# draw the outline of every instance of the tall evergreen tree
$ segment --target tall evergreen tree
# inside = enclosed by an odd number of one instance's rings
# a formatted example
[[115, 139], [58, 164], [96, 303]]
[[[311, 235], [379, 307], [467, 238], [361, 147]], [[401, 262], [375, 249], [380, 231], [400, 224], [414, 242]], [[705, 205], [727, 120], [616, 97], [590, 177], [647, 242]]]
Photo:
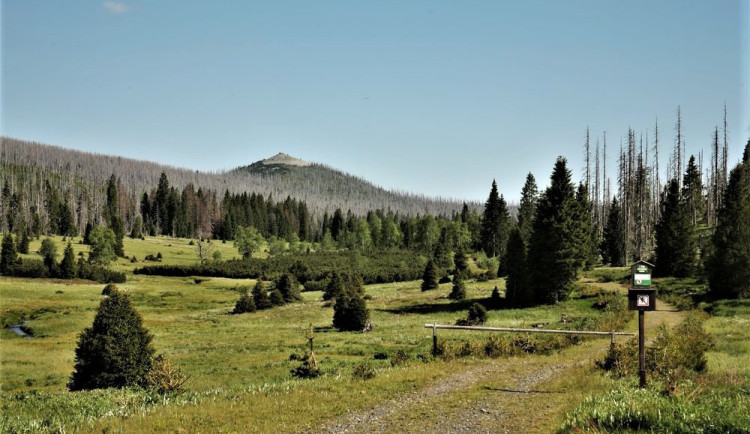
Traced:
[[507, 271], [506, 284], [506, 299], [509, 306], [518, 307], [529, 305], [533, 303], [533, 296], [529, 281], [529, 273], [526, 248], [520, 228], [514, 228], [511, 232], [508, 240], [506, 258]]
[[528, 173], [526, 179], [526, 180], [521, 192], [521, 198], [518, 213], [518, 225], [522, 239], [527, 246], [530, 240], [533, 226], [533, 221], [538, 200], [538, 189], [533, 174]]
[[271, 308], [272, 306], [271, 302], [268, 296], [267, 290], [265, 284], [262, 280], [258, 279], [252, 291], [253, 300], [255, 305], [258, 310], [262, 310]]
[[603, 238], [600, 247], [600, 251], [602, 255], [602, 259], [605, 264], [610, 264], [613, 266], [625, 266], [625, 253], [624, 249], [625, 239], [625, 235], [624, 224], [621, 213], [621, 209], [616, 197], [614, 196], [610, 205], [605, 228], [604, 227]]
[[683, 179], [682, 196], [686, 204], [692, 226], [695, 227], [703, 217], [705, 209], [705, 205], [703, 197], [703, 186], [700, 171], [695, 162], [695, 157], [691, 155]]
[[461, 273], [455, 273], [453, 277], [453, 283], [452, 290], [448, 297], [450, 299], [456, 301], [464, 300], [466, 297], [466, 286]]
[[503, 197], [499, 195], [496, 182], [493, 180], [490, 193], [485, 205], [483, 217], [481, 225], [481, 247], [488, 256], [502, 258], [507, 240], [510, 220], [506, 202]]
[[2, 248], [0, 252], [0, 273], [7, 275], [11, 273], [17, 261], [17, 253], [15, 244], [11, 234], [8, 233], [3, 236], [2, 244]]
[[673, 178], [665, 188], [664, 196], [661, 202], [661, 216], [655, 227], [656, 244], [655, 257], [655, 272], [662, 276], [687, 277], [694, 274], [696, 262], [696, 244], [689, 213], [685, 201], [681, 198], [679, 182]]
[[712, 239], [713, 245], [713, 252], [708, 261], [707, 266], [711, 295], [717, 298], [750, 298], [750, 139], [743, 153], [743, 162], [735, 167], [730, 174], [728, 182], [718, 214], [718, 223]]
[[294, 276], [288, 273], [284, 273], [279, 279], [276, 283], [276, 287], [282, 295], [284, 301], [288, 303], [296, 301], [301, 300], [299, 285], [297, 281]]
[[101, 301], [92, 326], [86, 329], [81, 333], [75, 353], [75, 367], [68, 386], [71, 391], [114, 387], [119, 388], [130, 386], [147, 386], [147, 373], [151, 370], [154, 351], [151, 334], [143, 327], [142, 318], [132, 305], [128, 295], [116, 290]]
[[574, 220], [574, 225], [576, 232], [573, 237], [578, 243], [578, 253], [581, 263], [585, 268], [589, 269], [598, 263], [598, 249], [599, 241], [598, 232], [593, 225], [592, 205], [589, 199], [587, 186], [581, 183], [576, 193], [576, 210]]
[[18, 253], [24, 254], [28, 254], [29, 252], [29, 248], [30, 240], [28, 232], [25, 228], [21, 231], [20, 239], [18, 242]]
[[422, 291], [432, 290], [438, 288], [437, 274], [437, 270], [435, 265], [433, 261], [429, 260], [425, 267], [423, 274], [423, 281], [421, 285]]
[[63, 259], [61, 260], [59, 268], [60, 277], [64, 279], [72, 279], [76, 277], [76, 264], [74, 252], [72, 245], [69, 240], [64, 251]]
[[534, 289], [536, 303], [554, 303], [567, 299], [570, 289], [570, 284], [576, 279], [580, 265], [580, 247], [575, 237], [579, 232], [576, 212], [577, 206], [574, 187], [572, 183], [566, 160], [562, 157], [558, 157], [550, 179], [551, 183], [539, 200], [536, 210], [528, 257], [532, 285]]

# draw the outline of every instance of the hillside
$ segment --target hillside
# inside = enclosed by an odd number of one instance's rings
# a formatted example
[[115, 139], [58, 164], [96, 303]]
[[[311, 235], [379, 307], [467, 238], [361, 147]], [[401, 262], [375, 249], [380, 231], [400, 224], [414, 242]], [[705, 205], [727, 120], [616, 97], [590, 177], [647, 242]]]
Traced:
[[290, 197], [305, 201], [314, 216], [319, 217], [326, 211], [330, 213], [339, 208], [361, 215], [372, 209], [387, 209], [407, 215], [426, 214], [450, 214], [461, 209], [462, 202], [402, 192], [387, 191], [365, 180], [318, 163], [311, 163], [280, 153], [271, 158], [231, 170], [218, 172], [199, 171], [146, 161], [77, 151], [49, 145], [3, 137], [0, 144], [0, 175], [6, 181], [14, 177], [13, 188], [24, 186], [29, 204], [40, 204], [44, 202], [37, 196], [48, 179], [74, 202], [83, 196], [100, 204], [104, 197], [103, 185], [113, 173], [118, 177], [123, 187], [137, 198], [156, 187], [162, 172], [166, 173], [171, 186], [181, 189], [191, 183], [198, 189], [212, 190], [220, 197], [226, 191], [233, 193], [256, 193], [267, 197], [271, 195], [276, 199]]

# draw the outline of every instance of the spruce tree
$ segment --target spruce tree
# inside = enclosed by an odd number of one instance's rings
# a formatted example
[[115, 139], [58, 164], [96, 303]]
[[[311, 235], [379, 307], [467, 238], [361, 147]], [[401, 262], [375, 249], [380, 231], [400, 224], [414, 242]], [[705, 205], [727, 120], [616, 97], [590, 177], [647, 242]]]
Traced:
[[269, 297], [269, 300], [272, 306], [282, 306], [285, 304], [285, 300], [281, 292], [277, 287], [276, 289], [272, 290]]
[[456, 301], [460, 301], [465, 299], [467, 294], [466, 293], [466, 286], [460, 273], [455, 273], [453, 277], [453, 285], [452, 290], [448, 297], [450, 299]]
[[578, 233], [575, 192], [566, 160], [562, 157], [558, 157], [550, 179], [551, 183], [538, 201], [528, 255], [528, 262], [535, 303], [554, 303], [567, 299], [571, 283], [576, 279], [580, 265], [580, 247], [575, 237]]
[[59, 274], [61, 278], [66, 279], [71, 279], [75, 278], [77, 274], [76, 267], [75, 257], [71, 242], [69, 241], [64, 251], [63, 259], [61, 261], [59, 267]]
[[718, 223], [712, 238], [713, 246], [713, 252], [706, 263], [710, 286], [710, 294], [716, 298], [750, 298], [750, 142], [749, 140], [743, 155], [743, 162], [735, 167], [731, 172], [718, 215]]
[[7, 275], [11, 274], [17, 260], [17, 251], [11, 234], [9, 233], [3, 236], [2, 247], [0, 253], [0, 273]]
[[267, 291], [265, 285], [263, 281], [259, 279], [253, 289], [252, 294], [255, 305], [258, 310], [268, 309], [272, 307], [271, 301], [269, 300]]
[[530, 240], [533, 226], [532, 226], [538, 200], [538, 191], [534, 176], [528, 172], [526, 180], [521, 192], [521, 198], [518, 211], [518, 226], [522, 237], [525, 244], [528, 245]]
[[676, 179], [672, 179], [665, 188], [664, 196], [661, 202], [661, 214], [655, 228], [656, 247], [655, 252], [655, 273], [661, 276], [688, 277], [695, 273], [697, 247], [688, 209], [681, 197], [679, 184]]
[[594, 227], [592, 223], [592, 205], [589, 199], [587, 186], [580, 182], [576, 195], [576, 206], [574, 220], [573, 219], [575, 233], [572, 238], [577, 241], [580, 264], [589, 269], [598, 263], [598, 247], [599, 243], [598, 236], [598, 232]]
[[337, 299], [334, 307], [333, 326], [340, 331], [363, 331], [365, 328], [369, 319], [369, 310], [367, 309], [365, 300], [355, 291], [347, 291], [346, 295]]
[[323, 297], [324, 300], [338, 299], [344, 294], [345, 290], [344, 281], [340, 273], [334, 271], [331, 276], [331, 277], [324, 290]]
[[282, 295], [284, 301], [290, 303], [296, 301], [301, 300], [299, 285], [296, 279], [291, 274], [285, 273], [279, 279], [276, 283], [276, 287]]
[[422, 291], [432, 290], [438, 288], [437, 274], [437, 270], [432, 259], [426, 265], [423, 274], [423, 281], [421, 287]]
[[75, 367], [68, 386], [71, 391], [114, 387], [119, 388], [131, 386], [147, 386], [147, 373], [151, 368], [154, 352], [151, 342], [153, 336], [143, 327], [141, 315], [133, 308], [128, 295], [119, 291], [114, 291], [107, 297], [102, 299], [92, 325], [81, 333], [75, 353]]
[[506, 261], [507, 266], [506, 289], [506, 300], [509, 306], [516, 307], [526, 306], [532, 303], [533, 296], [529, 282], [529, 274], [527, 260], [526, 247], [524, 243], [523, 237], [519, 228], [514, 228], [510, 235], [507, 246]]
[[625, 265], [625, 230], [619, 203], [615, 195], [610, 205], [609, 212], [603, 234], [603, 238], [600, 247], [603, 263], [617, 267]]
[[24, 254], [28, 254], [29, 253], [29, 249], [30, 239], [28, 233], [28, 231], [24, 228], [21, 233], [20, 239], [18, 243], [18, 253]]
[[256, 306], [253, 298], [249, 291], [244, 290], [238, 301], [236, 303], [233, 312], [234, 314], [238, 314], [252, 312], [256, 312]]
[[481, 247], [488, 256], [502, 258], [507, 240], [510, 220], [506, 202], [503, 197], [499, 195], [496, 182], [493, 180], [490, 193], [485, 205], [481, 228], [480, 239]]
[[692, 226], [695, 227], [703, 217], [705, 210], [705, 205], [703, 197], [703, 186], [700, 172], [695, 162], [695, 157], [691, 155], [686, 171], [683, 178], [682, 196], [685, 202]]
[[57, 276], [57, 265], [56, 261], [57, 249], [56, 245], [51, 238], [45, 238], [42, 242], [40, 248], [39, 253], [43, 258], [43, 262], [45, 266], [49, 272], [51, 276]]
[[462, 248], [458, 247], [454, 254], [454, 258], [455, 274], [461, 274], [463, 278], [468, 278], [469, 276], [468, 264], [465, 253]]

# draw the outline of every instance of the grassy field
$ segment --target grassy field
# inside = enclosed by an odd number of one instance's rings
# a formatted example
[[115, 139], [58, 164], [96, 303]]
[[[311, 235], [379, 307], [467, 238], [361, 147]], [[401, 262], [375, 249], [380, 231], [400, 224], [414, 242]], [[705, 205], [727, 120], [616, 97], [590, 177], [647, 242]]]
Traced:
[[[128, 273], [128, 282], [119, 286], [128, 292], [154, 338], [157, 354], [165, 354], [189, 376], [186, 393], [166, 400], [144, 391], [67, 392], [66, 384], [72, 371], [74, 350], [79, 333], [92, 323], [104, 285], [83, 281], [43, 280], [0, 278], [0, 312], [5, 325], [25, 321], [35, 336], [26, 340], [5, 329], [0, 333], [2, 382], [0, 432], [27, 431], [105, 431], [122, 428], [125, 432], [156, 431], [278, 431], [287, 432], [315, 428], [328, 419], [390, 399], [491, 361], [481, 358], [431, 359], [431, 331], [423, 327], [427, 323], [451, 324], [465, 316], [469, 302], [454, 303], [447, 299], [451, 284], [442, 285], [437, 291], [421, 292], [419, 281], [367, 286], [368, 306], [372, 313], [372, 333], [340, 333], [331, 328], [332, 308], [321, 301], [321, 292], [303, 292], [303, 301], [264, 311], [239, 315], [230, 315], [241, 290], [254, 285], [255, 281], [217, 278], [173, 278], [133, 275], [130, 271], [139, 264], [120, 258], [115, 267]], [[725, 315], [712, 317], [706, 325], [721, 343], [710, 357], [711, 370], [721, 371], [744, 365], [747, 377], [748, 355], [747, 309], [721, 305]], [[518, 310], [490, 310], [487, 326], [528, 327], [535, 323], [558, 324], [563, 315], [571, 318], [600, 314], [591, 307], [596, 298], [587, 295], [557, 305]], [[186, 240], [148, 238], [144, 241], [126, 239], [125, 253], [142, 261], [146, 255], [161, 252], [165, 264], [188, 264], [198, 262], [196, 248]], [[306, 352], [310, 325], [314, 330], [315, 351], [323, 376], [308, 380], [294, 379], [289, 372], [300, 364], [289, 357]], [[503, 291], [503, 279], [468, 284], [468, 299], [487, 299], [496, 285]], [[584, 292], [623, 291], [616, 282], [598, 275], [587, 277]], [[411, 361], [393, 368], [389, 360], [374, 360], [375, 353], [392, 354], [399, 350], [406, 352]], [[367, 381], [352, 376], [355, 365], [370, 363], [378, 375]], [[464, 332], [441, 331], [440, 340], [459, 341], [469, 339]], [[239, 256], [230, 244], [214, 243], [224, 259]], [[561, 414], [546, 415], [546, 427], [559, 422]], [[39, 241], [34, 241], [30, 251], [37, 250]], [[87, 247], [74, 244], [78, 252]], [[57, 239], [59, 253], [63, 244]]]

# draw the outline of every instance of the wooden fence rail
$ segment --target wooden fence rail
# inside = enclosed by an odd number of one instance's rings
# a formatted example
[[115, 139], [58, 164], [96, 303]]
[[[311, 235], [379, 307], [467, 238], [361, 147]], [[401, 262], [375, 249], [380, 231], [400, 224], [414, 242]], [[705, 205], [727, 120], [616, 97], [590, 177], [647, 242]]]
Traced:
[[530, 333], [541, 333], [564, 334], [575, 334], [588, 335], [611, 336], [611, 343], [614, 345], [616, 336], [635, 336], [635, 333], [631, 333], [608, 331], [589, 331], [567, 330], [543, 329], [534, 328], [530, 329], [516, 328], [500, 328], [494, 327], [472, 326], [444, 325], [436, 324], [425, 324], [425, 328], [433, 328], [433, 355], [437, 355], [438, 346], [437, 329], [444, 329], [466, 330], [481, 331], [509, 332]]

